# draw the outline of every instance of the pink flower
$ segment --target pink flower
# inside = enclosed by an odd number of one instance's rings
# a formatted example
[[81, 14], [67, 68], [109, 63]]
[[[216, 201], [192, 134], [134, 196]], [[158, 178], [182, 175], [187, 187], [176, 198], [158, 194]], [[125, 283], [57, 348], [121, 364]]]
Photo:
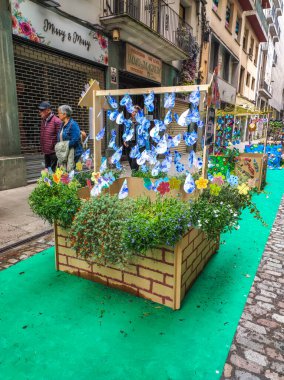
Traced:
[[24, 35], [29, 36], [32, 32], [31, 26], [26, 22], [21, 22], [20, 25], [22, 31]]
[[102, 49], [106, 49], [107, 47], [107, 41], [104, 37], [100, 36], [98, 38], [99, 45], [100, 45]]
[[16, 17], [14, 16], [12, 16], [12, 28], [15, 29], [18, 27], [18, 21]]
[[213, 177], [212, 183], [217, 185], [222, 186], [224, 184], [224, 180], [223, 180], [222, 176], [214, 176], [214, 179]]
[[37, 35], [33, 33], [31, 35], [30, 33], [29, 39], [32, 41], [39, 43], [40, 41], [39, 37]]

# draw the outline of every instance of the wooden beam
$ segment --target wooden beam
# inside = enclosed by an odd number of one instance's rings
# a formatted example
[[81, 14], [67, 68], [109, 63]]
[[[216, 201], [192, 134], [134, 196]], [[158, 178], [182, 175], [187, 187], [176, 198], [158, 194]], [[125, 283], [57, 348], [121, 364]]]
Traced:
[[94, 162], [94, 171], [98, 173], [101, 163], [101, 140], [97, 141], [96, 136], [100, 130], [101, 123], [100, 122], [101, 118], [100, 116], [101, 106], [101, 102], [100, 98], [96, 96], [96, 91], [94, 90], [92, 91], [93, 109], [93, 116], [92, 120], [93, 132], [94, 152], [93, 158]]
[[96, 91], [96, 96], [105, 96], [109, 95], [114, 96], [121, 96], [127, 94], [132, 95], [136, 95], [149, 94], [152, 90], [156, 96], [157, 93], [158, 94], [162, 94], [172, 92], [179, 93], [186, 92], [190, 92], [200, 90], [200, 92], [204, 91], [208, 91], [208, 87], [211, 85], [207, 84], [205, 85], [199, 85], [177, 86], [160, 87], [144, 88], [127, 89], [107, 90], [100, 90]]

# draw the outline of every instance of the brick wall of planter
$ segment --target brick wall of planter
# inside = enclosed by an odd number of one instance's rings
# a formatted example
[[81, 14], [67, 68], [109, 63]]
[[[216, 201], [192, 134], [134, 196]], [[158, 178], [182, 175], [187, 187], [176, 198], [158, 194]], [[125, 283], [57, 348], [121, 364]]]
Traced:
[[214, 243], [207, 240], [203, 232], [199, 230], [191, 229], [184, 235], [183, 239], [178, 242], [175, 247], [160, 247], [154, 250], [147, 252], [144, 256], [137, 254], [130, 263], [122, 271], [117, 265], [104, 266], [96, 264], [94, 261], [85, 259], [76, 255], [75, 251], [71, 247], [68, 241], [68, 233], [69, 232], [55, 225], [56, 261], [56, 266], [58, 270], [62, 271], [97, 282], [126, 291], [140, 297], [145, 298], [174, 309], [179, 309], [181, 302], [187, 291], [195, 280], [211, 256], [218, 248], [218, 243]]

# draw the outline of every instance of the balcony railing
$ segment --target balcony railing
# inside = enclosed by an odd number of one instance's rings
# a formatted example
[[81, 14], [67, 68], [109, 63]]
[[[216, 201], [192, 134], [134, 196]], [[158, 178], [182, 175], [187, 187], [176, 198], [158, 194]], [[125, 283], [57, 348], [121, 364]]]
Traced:
[[261, 23], [266, 33], [267, 35], [268, 33], [268, 26], [266, 18], [263, 11], [262, 5], [260, 1], [261, 0], [255, 0], [255, 5], [257, 13], [261, 21]]
[[262, 91], [264, 90], [271, 98], [272, 94], [272, 87], [269, 85], [268, 84], [265, 80], [261, 80], [260, 82], [260, 86], [259, 87], [261, 92], [262, 89]]
[[175, 45], [188, 54], [192, 45], [195, 40], [192, 33], [192, 27], [188, 24], [171, 8], [162, 0], [157, 1], [147, 0], [102, 0], [103, 8], [103, 14], [100, 18], [112, 17], [126, 15], [140, 22], [152, 30], [171, 43]]

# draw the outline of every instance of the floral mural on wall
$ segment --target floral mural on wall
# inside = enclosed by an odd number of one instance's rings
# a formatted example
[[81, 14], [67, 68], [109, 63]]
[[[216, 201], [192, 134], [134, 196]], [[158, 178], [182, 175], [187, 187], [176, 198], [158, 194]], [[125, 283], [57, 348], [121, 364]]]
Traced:
[[20, 4], [24, 2], [24, 0], [20, 0], [12, 2], [12, 24], [13, 34], [24, 38], [34, 42], [40, 43], [44, 43], [45, 39], [45, 38], [36, 31], [31, 22], [28, 18], [24, 17], [21, 11], [20, 10]]

